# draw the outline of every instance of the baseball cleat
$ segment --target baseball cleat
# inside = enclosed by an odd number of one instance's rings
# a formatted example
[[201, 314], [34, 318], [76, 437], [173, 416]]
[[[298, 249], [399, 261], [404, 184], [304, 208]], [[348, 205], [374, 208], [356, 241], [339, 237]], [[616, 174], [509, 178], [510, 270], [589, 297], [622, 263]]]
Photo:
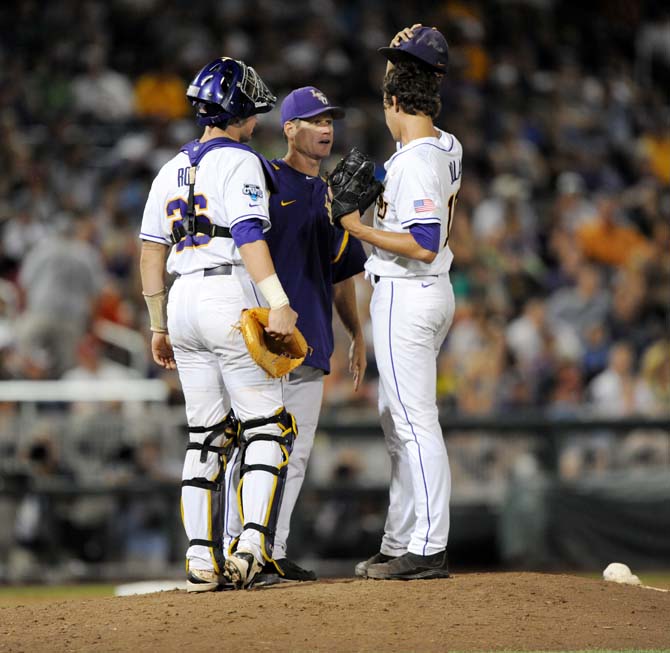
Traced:
[[378, 552], [367, 560], [357, 563], [355, 567], [355, 575], [362, 578], [367, 578], [367, 570], [370, 565], [384, 563], [395, 559], [395, 557]]
[[267, 586], [276, 584], [282, 582], [290, 582], [295, 581], [299, 582], [316, 581], [317, 579], [315, 572], [303, 568], [286, 558], [282, 558], [266, 563], [254, 582], [254, 586]]
[[262, 568], [262, 564], [257, 561], [251, 552], [244, 551], [237, 551], [226, 559], [224, 566], [224, 573], [226, 577], [232, 584], [235, 589], [239, 589], [248, 588], [252, 583], [259, 572]]
[[432, 555], [423, 556], [409, 552], [399, 557], [384, 563], [370, 565], [367, 570], [367, 578], [390, 580], [409, 580], [428, 579], [449, 578], [447, 549]]
[[186, 586], [187, 592], [201, 592], [218, 591], [224, 588], [225, 579], [213, 570], [188, 569], [187, 580]]

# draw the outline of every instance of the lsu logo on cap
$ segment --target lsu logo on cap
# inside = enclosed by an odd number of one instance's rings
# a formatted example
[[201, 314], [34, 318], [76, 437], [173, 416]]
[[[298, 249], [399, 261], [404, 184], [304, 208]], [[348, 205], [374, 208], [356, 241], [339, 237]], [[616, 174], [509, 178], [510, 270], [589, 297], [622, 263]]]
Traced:
[[315, 98], [327, 106], [329, 104], [328, 100], [324, 94], [320, 91], [315, 89], [311, 89], [311, 93], [313, 96]]
[[435, 34], [435, 30], [429, 30], [420, 35], [416, 40], [417, 43], [424, 43], [439, 53], [443, 54], [447, 51], [437, 34]]
[[257, 185], [253, 184], [244, 184], [243, 189], [243, 194], [250, 196], [252, 200], [256, 201], [258, 199], [263, 197], [263, 192], [261, 188]]

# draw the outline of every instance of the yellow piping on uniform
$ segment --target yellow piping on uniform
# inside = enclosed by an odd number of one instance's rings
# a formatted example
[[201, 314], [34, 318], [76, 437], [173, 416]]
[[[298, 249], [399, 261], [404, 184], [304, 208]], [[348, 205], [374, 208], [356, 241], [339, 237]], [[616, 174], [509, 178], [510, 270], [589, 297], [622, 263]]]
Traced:
[[180, 515], [183, 527], [184, 526], [185, 527], [184, 509], [183, 498], [180, 498]]
[[237, 538], [232, 539], [230, 544], [228, 548], [228, 556], [231, 556], [235, 550], [237, 544], [239, 540], [239, 537], [235, 537]]
[[[272, 490], [270, 496], [264, 521], [263, 526], [267, 527], [270, 517], [274, 498], [276, 491], [278, 480], [278, 476], [274, 475]], [[261, 551], [264, 559], [268, 561], [272, 561], [272, 557], [266, 553], [266, 547], [265, 534], [261, 532]]]
[[349, 232], [345, 230], [339, 252], [332, 261], [332, 263], [337, 263], [343, 254], [345, 250], [348, 243], [349, 236]]
[[242, 492], [243, 478], [241, 478], [238, 485], [237, 494], [237, 499], [238, 513], [240, 517], [243, 527], [244, 523], [244, 518], [242, 500]]
[[288, 465], [289, 459], [289, 455], [287, 450], [285, 446], [280, 444], [280, 448], [283, 456], [283, 458], [282, 462], [278, 465], [277, 469], [280, 470], [287, 465]]
[[[186, 527], [185, 522], [183, 498], [180, 498], [180, 515], [182, 523], [185, 529]], [[186, 573], [188, 573], [189, 567], [189, 562], [187, 557], [185, 560], [185, 567]]]

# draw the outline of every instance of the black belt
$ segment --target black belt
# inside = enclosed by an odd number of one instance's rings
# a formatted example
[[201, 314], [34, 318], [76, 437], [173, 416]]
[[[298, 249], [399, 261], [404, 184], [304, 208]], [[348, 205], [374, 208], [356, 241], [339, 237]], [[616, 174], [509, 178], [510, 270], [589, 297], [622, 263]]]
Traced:
[[379, 282], [380, 280], [380, 276], [378, 275], [373, 275], [373, 278], [375, 282], [375, 284]]
[[[234, 266], [231, 264], [223, 264], [213, 268], [204, 269], [203, 276], [207, 277], [212, 276], [227, 276], [232, 275]], [[177, 273], [175, 277], [179, 279], [182, 275]]]
[[233, 269], [233, 264], [223, 264], [213, 268], [205, 269], [203, 275], [204, 277], [213, 276], [225, 275], [224, 276], [232, 275]]

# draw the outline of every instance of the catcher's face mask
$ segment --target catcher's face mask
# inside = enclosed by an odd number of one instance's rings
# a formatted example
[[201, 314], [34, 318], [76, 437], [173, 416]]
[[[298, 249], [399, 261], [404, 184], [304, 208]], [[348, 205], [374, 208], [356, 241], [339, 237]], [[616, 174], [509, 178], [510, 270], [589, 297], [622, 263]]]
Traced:
[[271, 92], [267, 86], [256, 72], [253, 67], [247, 66], [242, 62], [237, 62], [242, 65], [243, 70], [242, 79], [238, 84], [241, 92], [253, 103], [256, 110], [254, 113], [263, 113], [271, 111], [275, 104], [277, 99]]

